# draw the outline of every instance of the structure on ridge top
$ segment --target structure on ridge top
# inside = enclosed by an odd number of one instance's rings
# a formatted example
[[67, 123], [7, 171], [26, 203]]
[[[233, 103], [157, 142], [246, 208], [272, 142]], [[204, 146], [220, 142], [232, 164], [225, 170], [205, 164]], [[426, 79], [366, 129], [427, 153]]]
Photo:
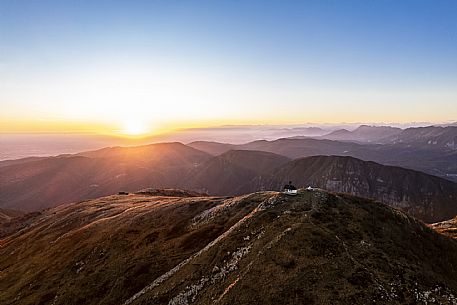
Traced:
[[288, 195], [292, 195], [293, 196], [297, 195], [297, 190], [295, 186], [293, 184], [292, 186], [292, 181], [288, 181], [290, 182], [284, 186], [283, 190], [284, 194]]

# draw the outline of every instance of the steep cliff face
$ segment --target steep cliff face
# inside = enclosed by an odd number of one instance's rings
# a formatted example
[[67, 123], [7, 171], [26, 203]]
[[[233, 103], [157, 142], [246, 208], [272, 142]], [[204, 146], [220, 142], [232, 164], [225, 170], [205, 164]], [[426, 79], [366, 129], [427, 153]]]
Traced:
[[383, 141], [385, 143], [392, 143], [397, 144], [399, 143], [413, 145], [428, 147], [429, 148], [440, 149], [457, 150], [457, 126], [448, 126], [444, 127], [438, 126], [426, 126], [428, 127], [409, 128], [404, 130], [400, 133], [384, 138]]
[[[457, 242], [435, 232], [415, 219], [387, 206], [365, 199], [319, 191], [310, 192], [302, 191], [293, 198], [277, 192], [261, 192], [233, 198], [203, 197], [176, 197], [169, 189], [166, 196], [153, 196], [149, 193], [111, 196], [55, 208], [36, 216], [31, 224], [1, 239], [0, 259], [0, 298], [3, 304], [285, 304], [424, 304], [430, 303], [455, 304], [457, 292]], [[186, 192], [177, 192], [177, 196]]]
[[315, 156], [292, 161], [262, 179], [253, 180], [246, 186], [246, 190], [258, 188], [263, 189], [280, 189], [284, 182], [291, 180], [298, 186], [303, 187], [310, 185], [333, 191], [348, 193], [377, 200], [403, 210], [427, 222], [434, 222], [451, 218], [457, 214], [457, 184], [450, 181], [416, 171], [364, 161], [350, 157], [330, 156]]
[[[457, 151], [454, 146], [457, 141], [457, 128], [425, 127], [423, 131], [421, 128], [412, 128], [404, 130], [401, 134], [377, 140], [373, 143], [381, 142], [384, 144], [363, 144], [352, 142], [305, 138], [289, 138], [270, 141], [256, 141], [241, 145], [234, 146], [230, 149], [237, 149], [266, 151], [286, 156], [293, 159], [318, 155], [330, 155], [349, 156], [368, 161], [372, 161], [383, 164], [403, 167], [421, 171], [457, 182]], [[431, 131], [432, 135], [427, 133]]]

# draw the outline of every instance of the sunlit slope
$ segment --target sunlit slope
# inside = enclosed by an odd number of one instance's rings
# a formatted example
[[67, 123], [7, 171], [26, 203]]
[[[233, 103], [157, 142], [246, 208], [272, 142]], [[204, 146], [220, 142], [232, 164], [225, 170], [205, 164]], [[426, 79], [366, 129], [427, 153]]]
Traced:
[[10, 208], [27, 211], [35, 211], [61, 204], [108, 195], [122, 191], [135, 191], [142, 188], [151, 187], [174, 187], [179, 186], [185, 174], [199, 164], [208, 159], [210, 155], [179, 143], [164, 143], [133, 147], [116, 147], [87, 152], [76, 155], [66, 155], [41, 159], [7, 166], [1, 168], [0, 183], [0, 207]]
[[452, 219], [432, 224], [431, 227], [435, 229], [437, 231], [445, 235], [447, 235], [456, 239], [457, 239], [457, 216]]
[[309, 192], [302, 191], [295, 198], [274, 192], [264, 192], [231, 198], [203, 197], [175, 197], [169, 190], [166, 196], [131, 195], [111, 196], [52, 209], [37, 216], [31, 225], [1, 240], [1, 262], [0, 299], [6, 304], [255, 304], [417, 304], [435, 301], [442, 304], [452, 304], [457, 294], [457, 242], [435, 232], [415, 219], [384, 205], [364, 199], [321, 191]]

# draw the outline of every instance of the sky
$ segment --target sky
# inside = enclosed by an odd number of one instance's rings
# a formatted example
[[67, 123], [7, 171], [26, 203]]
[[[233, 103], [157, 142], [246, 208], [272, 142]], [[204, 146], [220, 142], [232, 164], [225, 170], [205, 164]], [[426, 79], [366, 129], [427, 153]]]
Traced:
[[457, 1], [394, 1], [387, 0], [333, 1], [329, 0], [311, 1], [95, 1], [0, 0], [0, 132], [85, 132], [130, 134], [159, 133], [178, 128], [213, 126], [232, 124], [282, 124], [358, 122], [448, 122], [457, 120]]

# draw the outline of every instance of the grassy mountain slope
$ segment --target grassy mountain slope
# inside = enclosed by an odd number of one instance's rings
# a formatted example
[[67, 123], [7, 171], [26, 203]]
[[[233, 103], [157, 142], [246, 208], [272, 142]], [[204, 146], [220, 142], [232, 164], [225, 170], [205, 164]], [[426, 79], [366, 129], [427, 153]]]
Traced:
[[196, 141], [188, 144], [186, 145], [212, 155], [216, 156], [224, 153], [234, 148], [236, 146], [232, 144], [214, 142], [208, 141]]
[[153, 196], [135, 194], [124, 196], [111, 196], [51, 209], [36, 217], [31, 225], [1, 240], [0, 281], [0, 298], [3, 304], [266, 304], [426, 304], [433, 303], [450, 304], [457, 302], [457, 242], [439, 234], [415, 219], [384, 205], [360, 198], [318, 191], [301, 193], [296, 198], [273, 192], [262, 192], [233, 198]]
[[0, 223], [2, 223], [7, 222], [14, 218], [22, 216], [23, 214], [22, 212], [13, 210], [5, 209], [1, 209], [0, 207]]
[[26, 211], [35, 211], [65, 203], [94, 198], [123, 191], [133, 191], [147, 187], [172, 187], [179, 186], [183, 175], [200, 163], [209, 159], [210, 155], [179, 143], [166, 143], [135, 147], [120, 147], [108, 148], [79, 154], [45, 158], [34, 161], [7, 166], [2, 168], [0, 179], [0, 207]]

